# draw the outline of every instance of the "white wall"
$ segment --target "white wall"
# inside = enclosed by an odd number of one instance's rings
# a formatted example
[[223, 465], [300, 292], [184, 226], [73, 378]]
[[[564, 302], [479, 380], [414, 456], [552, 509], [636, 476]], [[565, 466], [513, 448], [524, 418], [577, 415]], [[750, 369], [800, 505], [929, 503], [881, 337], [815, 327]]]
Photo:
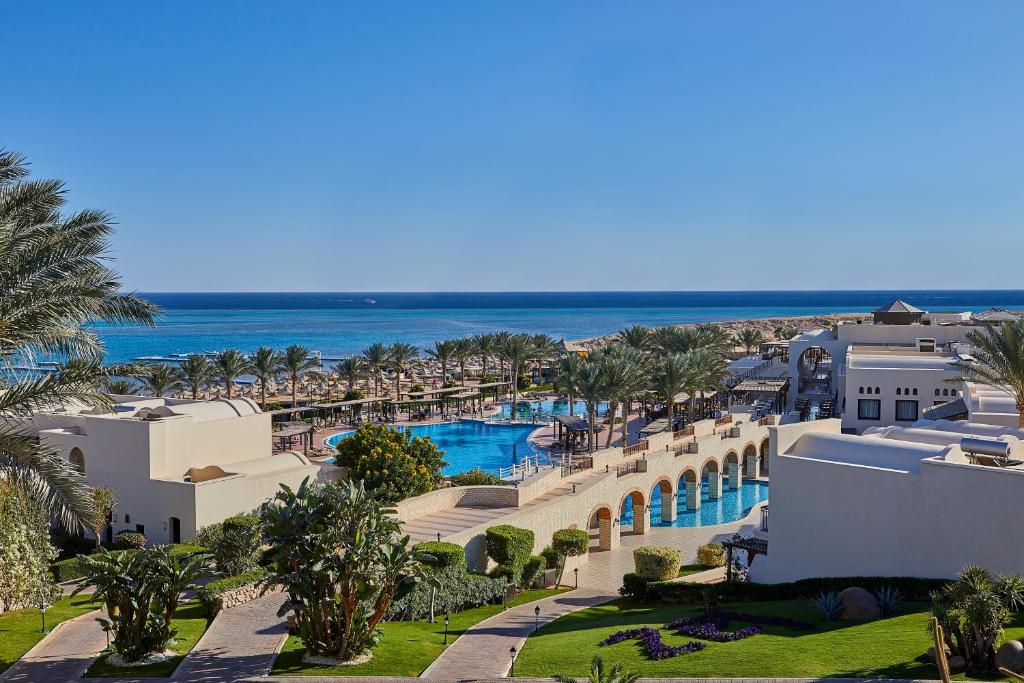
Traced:
[[[926, 409], [936, 404], [953, 400], [960, 389], [960, 385], [951, 383], [959, 374], [952, 365], [952, 359], [943, 363], [940, 356], [932, 356], [933, 363], [897, 368], [895, 363], [887, 366], [885, 357], [859, 354], [847, 354], [844, 411], [842, 417], [843, 428], [861, 431], [869, 427], [900, 425], [907, 426], [910, 422], [896, 420], [896, 400], [916, 400], [918, 404], [918, 419]], [[859, 419], [858, 404], [860, 399], [879, 399], [881, 412], [878, 420]], [[880, 393], [874, 394], [873, 389], [879, 389]], [[911, 390], [910, 395], [906, 395], [907, 388]], [[873, 393], [866, 393], [870, 387]], [[900, 396], [895, 392], [900, 389]]]

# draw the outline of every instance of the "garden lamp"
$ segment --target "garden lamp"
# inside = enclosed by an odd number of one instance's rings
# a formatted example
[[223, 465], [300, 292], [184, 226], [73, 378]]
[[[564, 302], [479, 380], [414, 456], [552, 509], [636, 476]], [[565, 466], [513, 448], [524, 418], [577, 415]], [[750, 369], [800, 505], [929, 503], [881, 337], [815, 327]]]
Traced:
[[539, 622], [540, 606], [539, 605], [535, 607], [534, 611], [535, 615], [535, 633], [539, 628]]
[[41, 629], [40, 633], [45, 634], [48, 632], [46, 627], [45, 616], [46, 611], [49, 606], [48, 602], [46, 601], [45, 597], [40, 596], [39, 601], [38, 607], [40, 611], [41, 617]]
[[511, 646], [509, 651], [511, 659], [510, 671], [509, 676], [510, 678], [514, 678], [514, 665], [517, 651], [515, 647]]
[[579, 569], [580, 568], [576, 567], [573, 570], [574, 574], [575, 586], [575, 588], [578, 588], [578, 577]]
[[443, 644], [447, 646], [448, 634], [448, 630], [450, 622], [450, 616], [446, 614], [444, 618], [444, 639]]

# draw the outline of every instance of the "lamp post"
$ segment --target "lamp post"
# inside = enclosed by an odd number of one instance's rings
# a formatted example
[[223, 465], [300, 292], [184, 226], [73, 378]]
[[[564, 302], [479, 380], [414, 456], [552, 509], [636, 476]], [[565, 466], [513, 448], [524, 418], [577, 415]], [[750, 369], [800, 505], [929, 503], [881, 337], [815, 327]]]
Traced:
[[41, 617], [41, 628], [40, 633], [43, 634], [49, 633], [48, 632], [46, 627], [45, 616], [46, 611], [49, 606], [45, 598], [41, 596], [39, 599], [39, 603], [38, 606], [40, 611]]
[[574, 573], [574, 579], [575, 583], [573, 587], [578, 588], [578, 578], [579, 568], [575, 567], [573, 571]]
[[536, 632], [539, 628], [539, 623], [540, 605], [536, 606], [534, 610], [535, 616], [535, 627], [534, 631]]
[[511, 661], [509, 677], [514, 679], [514, 665], [517, 651], [514, 646], [509, 649]]
[[443, 644], [447, 646], [448, 634], [448, 630], [450, 622], [450, 617], [446, 614], [444, 618], [444, 639]]

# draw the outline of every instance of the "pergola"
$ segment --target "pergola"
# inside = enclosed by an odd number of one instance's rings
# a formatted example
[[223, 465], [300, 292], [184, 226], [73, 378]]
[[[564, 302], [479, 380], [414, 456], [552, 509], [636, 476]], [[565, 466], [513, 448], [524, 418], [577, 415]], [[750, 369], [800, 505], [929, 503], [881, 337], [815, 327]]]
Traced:
[[311, 447], [315, 431], [312, 425], [305, 422], [300, 421], [298, 422], [287, 422], [279, 423], [281, 427], [272, 432], [272, 440], [276, 442], [271, 449], [277, 451], [291, 450], [294, 445], [295, 440], [297, 437], [305, 455], [308, 454], [309, 448]]
[[750, 404], [759, 399], [764, 398], [771, 401], [771, 410], [775, 413], [780, 413], [784, 410], [791, 381], [787, 379], [750, 379], [744, 380], [731, 389], [731, 393], [735, 401], [745, 404]]
[[663, 432], [669, 429], [669, 422], [667, 417], [653, 420], [642, 428], [639, 432], [639, 437], [642, 439], [657, 433]]
[[370, 397], [359, 399], [327, 403], [320, 403], [300, 408], [284, 408], [269, 412], [274, 422], [279, 418], [289, 417], [297, 415], [309, 417], [314, 423], [318, 417], [322, 419], [324, 424], [328, 423], [328, 418], [337, 418], [339, 413], [348, 411], [350, 420], [354, 422], [356, 414], [362, 410], [364, 406], [368, 406], [371, 420], [373, 419], [374, 409], [380, 419], [388, 419], [388, 407], [393, 402], [391, 398], [385, 397]]
[[733, 553], [734, 549], [743, 550], [747, 550], [747, 565], [749, 566], [756, 555], [760, 554], [767, 555], [768, 551], [768, 541], [760, 538], [735, 536], [722, 544], [726, 552], [727, 581], [733, 581]]
[[587, 450], [590, 451], [592, 446], [591, 435], [589, 423], [586, 419], [574, 415], [572, 416], [554, 416], [557, 442], [564, 444], [565, 450], [574, 451], [581, 446], [579, 442], [586, 438]]

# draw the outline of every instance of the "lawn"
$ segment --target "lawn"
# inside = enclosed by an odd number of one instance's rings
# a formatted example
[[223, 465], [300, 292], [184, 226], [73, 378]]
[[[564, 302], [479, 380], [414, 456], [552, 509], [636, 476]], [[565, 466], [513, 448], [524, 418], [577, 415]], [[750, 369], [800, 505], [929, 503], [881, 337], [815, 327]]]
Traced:
[[683, 577], [687, 576], [715, 568], [710, 566], [697, 563], [696, 564], [681, 565], [678, 576]]
[[[0, 672], [4, 671], [20, 658], [42, 638], [40, 612], [35, 607], [8, 612], [0, 615]], [[48, 608], [46, 615], [47, 628], [51, 628], [59, 623], [91, 611], [97, 607], [90, 602], [89, 596], [81, 595], [74, 598], [61, 598]]]
[[163, 662], [144, 666], [126, 668], [113, 666], [106, 663], [106, 656], [101, 657], [87, 670], [86, 677], [121, 677], [144, 678], [168, 678], [184, 658], [193, 648], [207, 628], [206, 610], [198, 601], [183, 603], [172, 622], [173, 627], [177, 629], [176, 641], [169, 648], [180, 655]]
[[[927, 630], [927, 605], [907, 602], [893, 617], [867, 622], [823, 621], [807, 601], [784, 601], [729, 605], [723, 608], [751, 613], [777, 615], [811, 622], [815, 627], [809, 632], [780, 627], [765, 627], [762, 634], [731, 643], [708, 642], [704, 651], [651, 661], [639, 641], [629, 640], [611, 646], [598, 646], [599, 641], [620, 630], [644, 625], [658, 627], [679, 617], [699, 613], [697, 606], [648, 605], [622, 600], [570, 614], [546, 626], [528, 640], [516, 662], [516, 674], [526, 677], [547, 677], [557, 673], [586, 675], [593, 655], [600, 654], [607, 663], [621, 662], [627, 670], [642, 672], [645, 677], [756, 677], [760, 678], [829, 677], [898, 678], [936, 679], [937, 669], [923, 654], [932, 643]], [[1019, 616], [1006, 631], [1006, 638], [1020, 638], [1024, 633], [1024, 619]], [[692, 639], [661, 629], [662, 640], [669, 645], [679, 645]], [[732, 622], [730, 631], [745, 625], [739, 622]]]
[[[433, 625], [424, 621], [402, 622], [387, 622], [382, 625], [383, 636], [378, 646], [373, 649], [374, 656], [368, 663], [352, 666], [316, 666], [304, 664], [302, 660], [304, 650], [300, 639], [294, 636], [289, 637], [272, 670], [272, 675], [345, 676], [417, 676], [438, 657], [445, 648], [443, 644], [444, 625], [441, 617]], [[450, 645], [466, 629], [502, 611], [502, 605], [489, 605], [468, 610], [451, 615], [448, 641]], [[522, 592], [509, 606], [530, 602], [562, 592], [551, 589], [539, 589]]]

